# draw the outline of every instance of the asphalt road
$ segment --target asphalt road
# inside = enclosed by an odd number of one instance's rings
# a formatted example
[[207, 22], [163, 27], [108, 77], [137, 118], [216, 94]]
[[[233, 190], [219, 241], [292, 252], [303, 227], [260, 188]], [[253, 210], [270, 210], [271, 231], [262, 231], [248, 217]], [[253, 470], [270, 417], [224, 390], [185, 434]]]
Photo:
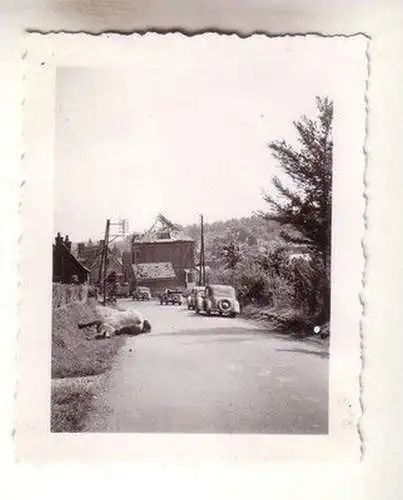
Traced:
[[208, 317], [200, 316], [182, 306], [160, 306], [157, 302], [144, 303], [122, 300], [120, 306], [127, 308], [133, 307], [140, 311], [150, 320], [153, 329], [150, 334], [129, 338], [117, 357], [114, 368], [108, 376], [102, 393], [97, 394], [86, 424], [86, 432], [181, 432], [323, 434], [328, 432], [328, 359], [323, 347], [290, 339], [266, 330], [261, 324], [239, 318]]

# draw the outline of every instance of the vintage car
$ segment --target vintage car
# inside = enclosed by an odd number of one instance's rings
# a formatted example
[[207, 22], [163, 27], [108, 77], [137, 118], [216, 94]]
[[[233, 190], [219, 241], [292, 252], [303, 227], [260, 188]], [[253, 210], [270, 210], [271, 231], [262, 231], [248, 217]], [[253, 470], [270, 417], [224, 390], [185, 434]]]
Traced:
[[210, 285], [206, 287], [201, 310], [196, 309], [197, 314], [203, 311], [208, 315], [214, 314], [225, 315], [235, 318], [240, 312], [240, 306], [236, 297], [236, 293], [234, 287], [225, 285]]
[[205, 286], [195, 286], [191, 291], [187, 298], [187, 306], [189, 310], [196, 310], [196, 305], [199, 304], [198, 308], [201, 309], [202, 305], [202, 301], [204, 294], [205, 290]]
[[150, 289], [147, 287], [139, 286], [133, 291], [132, 295], [132, 299], [135, 300], [143, 300], [141, 301], [147, 300], [151, 300], [152, 297]]
[[126, 298], [130, 297], [130, 294], [129, 283], [126, 282], [121, 284], [120, 283], [116, 283], [115, 293], [116, 297], [123, 298], [123, 297]]
[[167, 289], [161, 294], [160, 299], [160, 303], [161, 305], [166, 304], [176, 304], [181, 305], [182, 303], [182, 291], [177, 289]]

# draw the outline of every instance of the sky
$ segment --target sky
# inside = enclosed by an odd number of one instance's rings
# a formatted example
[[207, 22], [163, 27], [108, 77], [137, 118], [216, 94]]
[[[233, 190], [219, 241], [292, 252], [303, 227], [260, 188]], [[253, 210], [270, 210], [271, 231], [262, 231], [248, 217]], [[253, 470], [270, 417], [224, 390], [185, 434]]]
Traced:
[[[326, 95], [334, 99], [337, 108], [338, 85], [347, 78], [353, 78], [354, 59], [347, 43], [335, 39], [283, 38], [279, 39], [226, 37], [214, 43], [206, 43], [201, 37], [181, 38], [174, 43], [165, 43], [162, 35], [155, 44], [140, 42], [135, 57], [122, 67], [58, 67], [56, 83], [55, 176], [55, 232], [69, 235], [73, 241], [102, 238], [106, 218], [128, 218], [130, 231], [142, 231], [151, 226], [158, 212], [180, 225], [198, 222], [199, 214], [203, 213], [207, 222], [245, 216], [268, 207], [262, 197], [263, 191], [271, 191], [271, 180], [278, 167], [267, 146], [271, 141], [284, 138], [295, 143], [295, 133], [291, 123], [303, 114], [315, 115], [315, 95]], [[341, 62], [346, 73], [340, 75]]]

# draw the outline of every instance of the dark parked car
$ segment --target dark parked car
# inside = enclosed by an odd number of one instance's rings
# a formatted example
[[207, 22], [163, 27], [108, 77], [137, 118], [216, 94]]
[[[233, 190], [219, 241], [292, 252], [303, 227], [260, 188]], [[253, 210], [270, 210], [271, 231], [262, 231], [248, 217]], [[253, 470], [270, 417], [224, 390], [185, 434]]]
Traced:
[[[203, 300], [203, 311], [208, 315], [214, 314], [225, 315], [235, 318], [240, 312], [240, 306], [236, 296], [235, 290], [232, 286], [222, 285], [210, 285], [206, 287], [204, 299]], [[199, 312], [196, 308], [196, 312]]]
[[161, 305], [166, 304], [176, 304], [181, 305], [182, 303], [182, 292], [181, 290], [173, 289], [175, 290], [170, 289], [166, 289], [162, 294], [160, 297], [160, 303]]
[[134, 291], [132, 295], [132, 299], [135, 300], [143, 300], [141, 301], [147, 300], [151, 300], [152, 297], [150, 289], [147, 287], [137, 287]]

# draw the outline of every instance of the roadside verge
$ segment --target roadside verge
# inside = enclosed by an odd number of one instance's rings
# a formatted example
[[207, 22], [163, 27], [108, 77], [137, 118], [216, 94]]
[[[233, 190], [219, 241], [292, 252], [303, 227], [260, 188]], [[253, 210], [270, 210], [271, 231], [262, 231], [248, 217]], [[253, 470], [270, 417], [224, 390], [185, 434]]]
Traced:
[[124, 342], [124, 338], [115, 336], [101, 339], [96, 339], [96, 326], [79, 328], [84, 324], [100, 321], [105, 313], [104, 308], [98, 305], [94, 299], [90, 299], [85, 303], [75, 302], [53, 309], [52, 328], [52, 368], [51, 403], [51, 432], [78, 432], [82, 430], [83, 421], [90, 407], [94, 394], [103, 383], [103, 375], [112, 367], [113, 359]]
[[[288, 309], [284, 311], [275, 310], [271, 308], [264, 308], [253, 306], [246, 306], [243, 310], [241, 316], [246, 319], [258, 322], [260, 324], [265, 324], [269, 330], [285, 338], [296, 340], [321, 347], [325, 351], [329, 351], [329, 336], [322, 338], [313, 332], [313, 327], [308, 327], [305, 325], [300, 325], [298, 320], [296, 321], [294, 326], [292, 321], [286, 329], [274, 319], [277, 318], [283, 314], [286, 317], [290, 312], [293, 317], [293, 312]], [[329, 328], [327, 324], [325, 328]], [[297, 313], [295, 316], [298, 317]]]

